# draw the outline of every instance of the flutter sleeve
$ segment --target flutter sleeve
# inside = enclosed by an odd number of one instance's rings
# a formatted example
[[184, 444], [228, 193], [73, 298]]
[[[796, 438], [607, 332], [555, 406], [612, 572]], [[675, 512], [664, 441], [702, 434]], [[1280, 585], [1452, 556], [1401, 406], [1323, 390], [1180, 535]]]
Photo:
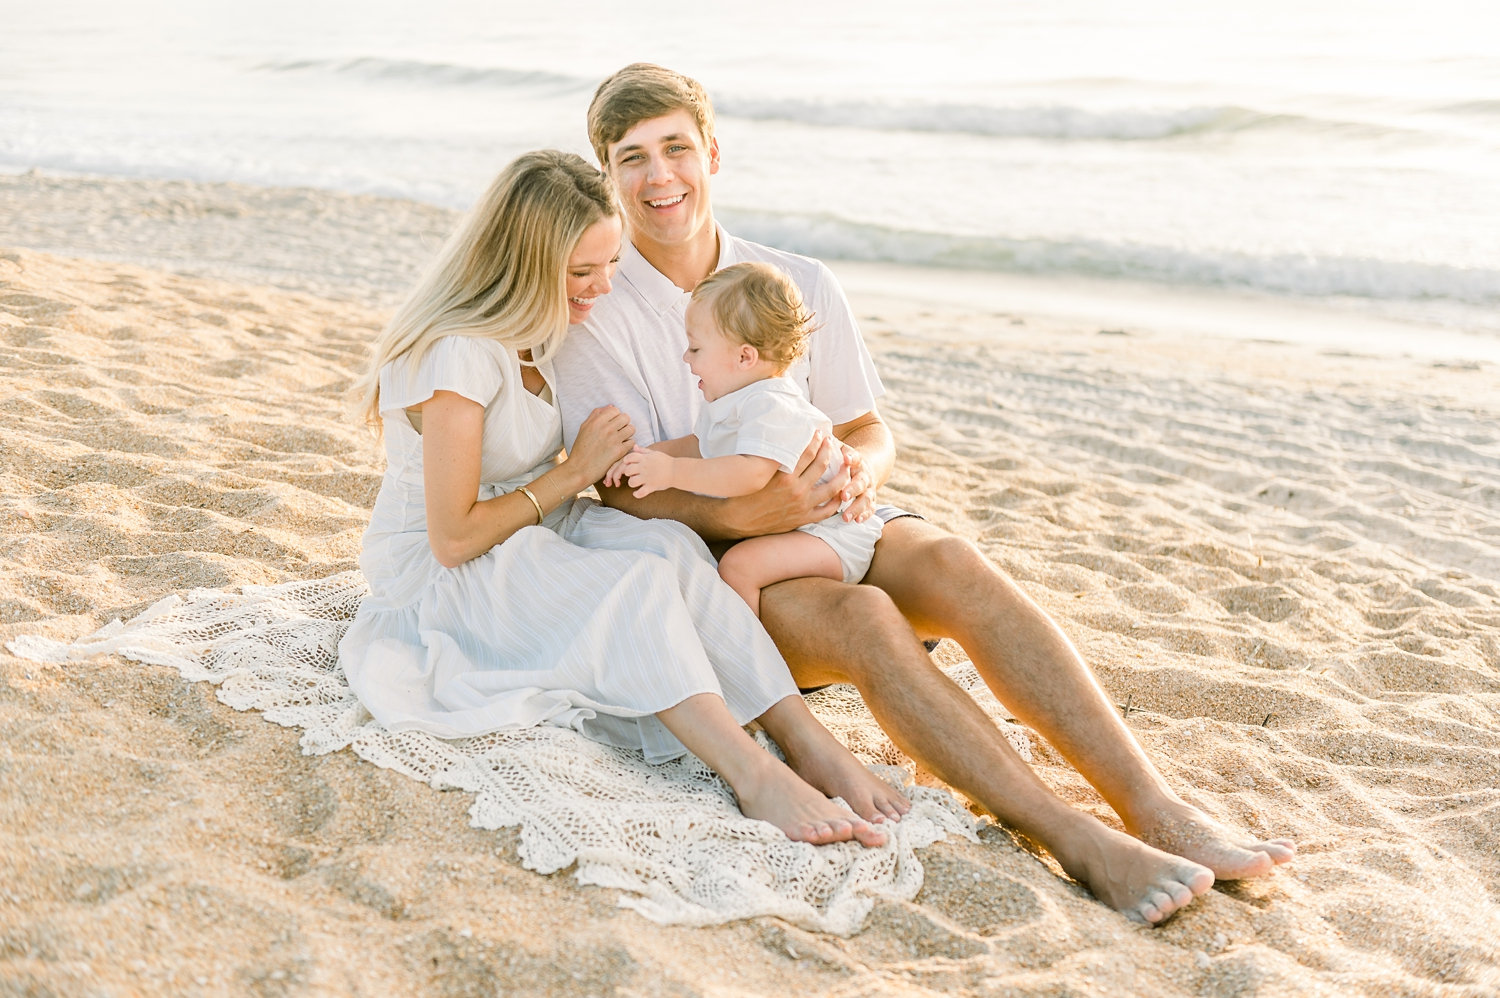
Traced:
[[380, 379], [380, 406], [382, 413], [410, 407], [427, 401], [438, 391], [452, 391], [485, 407], [491, 403], [503, 387], [505, 372], [502, 364], [504, 347], [491, 340], [466, 336], [448, 336], [437, 340], [415, 364], [410, 354], [397, 358], [382, 369]]

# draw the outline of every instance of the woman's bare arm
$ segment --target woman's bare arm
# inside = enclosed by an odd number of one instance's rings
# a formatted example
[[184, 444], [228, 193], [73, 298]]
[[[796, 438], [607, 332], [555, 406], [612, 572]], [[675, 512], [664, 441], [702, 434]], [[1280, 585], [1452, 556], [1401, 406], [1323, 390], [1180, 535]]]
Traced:
[[[429, 542], [436, 559], [446, 567], [455, 567], [486, 552], [522, 528], [538, 523], [537, 507], [520, 491], [479, 501], [484, 408], [480, 404], [451, 391], [439, 391], [421, 405], [424, 485]], [[580, 433], [574, 455], [585, 460], [568, 459], [531, 482], [527, 486], [545, 513], [578, 494], [599, 473], [597, 449], [613, 458], [620, 449], [628, 449], [631, 435], [628, 419], [616, 409], [598, 410], [589, 419], [598, 425], [591, 431], [608, 443], [583, 446], [597, 438]]]

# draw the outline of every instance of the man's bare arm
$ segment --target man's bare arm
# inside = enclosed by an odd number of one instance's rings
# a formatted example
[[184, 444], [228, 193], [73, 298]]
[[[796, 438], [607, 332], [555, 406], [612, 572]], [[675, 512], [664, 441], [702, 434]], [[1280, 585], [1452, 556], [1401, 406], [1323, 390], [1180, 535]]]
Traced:
[[838, 442], [816, 435], [805, 449], [791, 473], [777, 472], [762, 490], [747, 496], [718, 499], [670, 489], [637, 499], [626, 486], [611, 487], [599, 482], [596, 487], [605, 504], [643, 518], [670, 518], [685, 523], [708, 541], [727, 540], [785, 532], [830, 516], [838, 508], [841, 491], [848, 483], [843, 474], [822, 485], [816, 485], [829, 463], [838, 459]]
[[698, 438], [694, 435], [686, 436], [658, 442], [651, 444], [648, 449], [654, 450], [675, 457], [695, 458], [700, 457]]

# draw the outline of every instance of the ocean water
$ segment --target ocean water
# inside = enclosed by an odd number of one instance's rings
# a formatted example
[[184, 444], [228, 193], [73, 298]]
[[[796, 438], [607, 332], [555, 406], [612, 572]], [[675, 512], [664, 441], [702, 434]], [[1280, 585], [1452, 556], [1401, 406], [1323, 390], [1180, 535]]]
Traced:
[[0, 169], [305, 185], [466, 206], [511, 155], [540, 145], [587, 151], [583, 114], [597, 80], [631, 60], [659, 61], [698, 76], [716, 100], [724, 165], [714, 192], [719, 215], [740, 234], [823, 257], [1245, 289], [1435, 322], [1493, 340], [1500, 328], [1500, 8], [1464, 2], [1290, 2], [1042, 0], [900, 4], [874, 0], [763, 0], [731, 14], [707, 4], [670, 10], [623, 3], [556, 6], [463, 0], [337, 2], [270, 0], [228, 9], [205, 3], [0, 0]]

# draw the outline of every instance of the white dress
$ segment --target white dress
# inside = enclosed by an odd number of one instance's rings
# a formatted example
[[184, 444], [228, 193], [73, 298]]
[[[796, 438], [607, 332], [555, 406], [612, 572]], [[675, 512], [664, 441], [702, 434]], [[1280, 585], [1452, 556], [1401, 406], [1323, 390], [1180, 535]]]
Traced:
[[683, 754], [684, 748], [653, 715], [699, 692], [720, 694], [738, 723], [745, 724], [796, 690], [783, 660], [751, 611], [719, 578], [706, 546], [691, 530], [672, 520], [640, 520], [581, 497], [550, 512], [543, 526], [526, 527], [477, 558], [449, 570], [435, 559], [428, 544], [423, 489], [422, 440], [404, 411], [445, 389], [484, 405], [480, 499], [490, 498], [530, 482], [556, 463], [561, 446], [561, 420], [555, 404], [524, 389], [517, 355], [492, 339], [453, 336], [438, 340], [417, 365], [402, 357], [380, 371], [380, 398], [388, 465], [364, 540], [360, 564], [371, 590], [338, 648], [349, 684], [372, 715], [389, 730], [421, 730], [448, 739], [541, 724], [568, 726], [607, 744], [638, 749], [653, 763]]

